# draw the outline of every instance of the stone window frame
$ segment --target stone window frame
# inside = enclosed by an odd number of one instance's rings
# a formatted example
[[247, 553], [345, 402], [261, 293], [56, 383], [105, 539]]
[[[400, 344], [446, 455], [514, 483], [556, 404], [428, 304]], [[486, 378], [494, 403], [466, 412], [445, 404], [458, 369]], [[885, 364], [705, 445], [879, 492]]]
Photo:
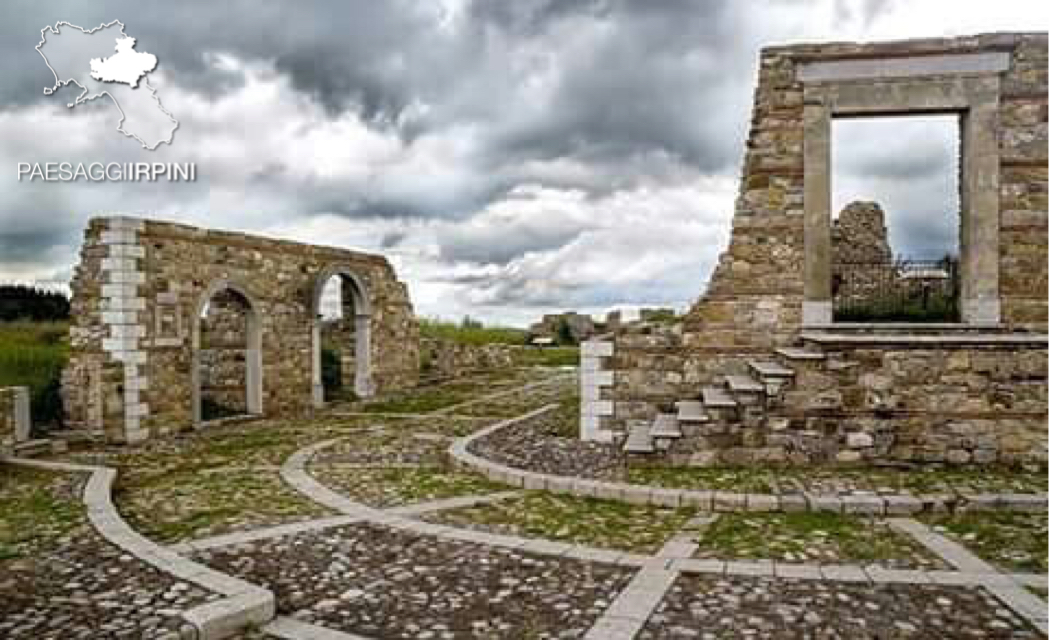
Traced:
[[1000, 320], [999, 268], [999, 153], [997, 131], [1001, 71], [1008, 69], [1009, 53], [994, 52], [985, 54], [801, 63], [797, 74], [804, 84], [804, 294], [801, 318], [804, 326], [833, 325], [831, 282], [831, 153], [831, 123], [834, 118], [945, 114], [960, 116], [960, 222], [959, 241], [961, 325], [997, 325]]

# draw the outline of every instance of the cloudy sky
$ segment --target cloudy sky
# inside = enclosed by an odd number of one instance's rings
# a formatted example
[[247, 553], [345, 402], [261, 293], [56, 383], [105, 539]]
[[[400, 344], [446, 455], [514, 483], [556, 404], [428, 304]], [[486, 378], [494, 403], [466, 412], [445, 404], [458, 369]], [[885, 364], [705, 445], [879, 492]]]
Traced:
[[[524, 324], [542, 312], [570, 308], [594, 312], [639, 305], [685, 306], [699, 295], [727, 235], [750, 110], [758, 49], [765, 44], [831, 39], [864, 40], [1048, 28], [1049, 3], [1011, 1], [778, 0], [765, 2], [566, 0], [494, 0], [278, 2], [5, 0], [0, 30], [0, 280], [67, 280], [85, 221], [98, 210], [127, 212], [386, 253], [408, 283], [420, 314]], [[954, 243], [954, 214], [955, 122], [910, 122], [887, 138], [880, 122], [835, 127], [835, 140], [852, 150], [835, 158], [836, 202], [872, 197], [887, 204], [897, 250], [915, 255]], [[173, 142], [151, 152], [115, 131], [115, 109], [99, 101], [67, 110], [74, 89], [43, 95], [54, 79], [35, 48], [43, 27], [63, 20], [90, 28], [117, 19], [160, 64], [148, 78], [180, 125]], [[197, 162], [197, 183], [18, 183], [17, 162]]]

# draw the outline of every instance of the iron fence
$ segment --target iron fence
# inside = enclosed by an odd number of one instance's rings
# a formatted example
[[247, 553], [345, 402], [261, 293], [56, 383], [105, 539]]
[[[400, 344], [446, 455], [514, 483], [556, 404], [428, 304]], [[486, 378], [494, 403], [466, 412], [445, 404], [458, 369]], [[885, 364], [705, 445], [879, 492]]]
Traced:
[[832, 290], [834, 321], [954, 322], [958, 319], [959, 278], [957, 261], [953, 256], [938, 260], [899, 260], [892, 262], [839, 263], [834, 265]]

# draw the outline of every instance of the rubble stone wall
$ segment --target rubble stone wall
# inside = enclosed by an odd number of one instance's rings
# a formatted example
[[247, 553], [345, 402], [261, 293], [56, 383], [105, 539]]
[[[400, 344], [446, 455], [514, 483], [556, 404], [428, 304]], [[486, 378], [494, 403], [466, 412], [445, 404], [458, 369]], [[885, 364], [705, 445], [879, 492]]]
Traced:
[[194, 421], [194, 360], [200, 358], [199, 318], [207, 297], [229, 287], [247, 299], [258, 326], [258, 374], [261, 381], [260, 411], [267, 416], [299, 416], [312, 411], [320, 371], [315, 359], [320, 283], [334, 273], [350, 274], [358, 282], [368, 309], [363, 319], [368, 335], [370, 390], [378, 392], [414, 385], [418, 378], [418, 328], [407, 291], [385, 258], [370, 254], [152, 220], [118, 217], [95, 218], [88, 225], [72, 282], [71, 358], [62, 378], [68, 425], [97, 432], [114, 441], [136, 441], [193, 427]]

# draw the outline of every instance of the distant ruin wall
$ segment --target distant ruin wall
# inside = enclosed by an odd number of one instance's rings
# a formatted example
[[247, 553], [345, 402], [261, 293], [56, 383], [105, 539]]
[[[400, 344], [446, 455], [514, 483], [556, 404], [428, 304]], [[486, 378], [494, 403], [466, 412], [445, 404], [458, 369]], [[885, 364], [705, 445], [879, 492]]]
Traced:
[[252, 331], [257, 331], [258, 348], [249, 350], [252, 379], [258, 383], [258, 412], [270, 416], [308, 415], [316, 401], [319, 372], [319, 293], [322, 282], [335, 272], [353, 277], [367, 306], [356, 318], [366, 330], [369, 361], [367, 388], [375, 393], [414, 385], [418, 378], [418, 329], [405, 285], [398, 281], [389, 263], [382, 256], [151, 220], [122, 217], [95, 218], [88, 225], [72, 282], [71, 358], [62, 380], [65, 411], [69, 426], [97, 432], [114, 441], [135, 441], [192, 427], [198, 416], [195, 364], [209, 357], [201, 354], [199, 317], [209, 297], [228, 288], [248, 299]]
[[480, 371], [506, 369], [513, 367], [514, 363], [513, 354], [514, 346], [502, 344], [488, 344], [474, 345], [458, 343], [447, 340], [424, 338], [421, 342], [421, 359], [423, 363], [423, 372], [428, 376], [439, 378], [453, 378]]
[[886, 264], [892, 261], [892, 253], [889, 243], [884, 213], [878, 203], [857, 201], [848, 204], [839, 214], [832, 227], [832, 261], [836, 274], [841, 264]]

